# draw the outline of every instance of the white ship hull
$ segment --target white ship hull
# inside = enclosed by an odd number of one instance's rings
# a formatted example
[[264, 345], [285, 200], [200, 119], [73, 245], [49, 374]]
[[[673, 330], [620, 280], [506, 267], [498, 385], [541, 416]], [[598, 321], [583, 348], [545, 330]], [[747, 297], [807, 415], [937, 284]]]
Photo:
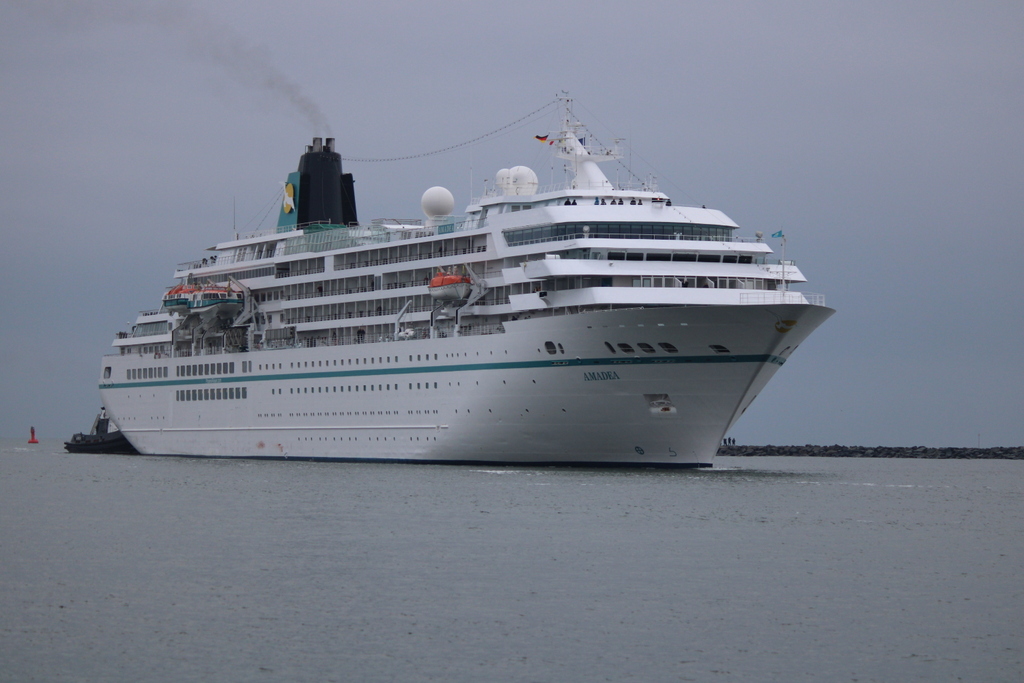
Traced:
[[[268, 354], [226, 354], [239, 368], [247, 358], [275, 361], [246, 374], [178, 379], [172, 368], [166, 378], [141, 383], [109, 384], [101, 388], [104, 404], [133, 445], [143, 454], [223, 457], [595, 465], [710, 466], [724, 434], [799, 343], [834, 311], [820, 306], [786, 304], [774, 306], [687, 307], [621, 310], [507, 322], [505, 334], [284, 350]], [[177, 400], [184, 391], [245, 386], [245, 400]], [[161, 360], [126, 356], [111, 360], [149, 367]], [[636, 353], [610, 352], [604, 342], [631, 344]], [[162, 359], [170, 366], [212, 358]], [[562, 346], [552, 355], [545, 350], [546, 340]], [[637, 351], [640, 341], [653, 346], [655, 353]], [[670, 343], [679, 352], [667, 353], [658, 344]], [[714, 353], [711, 344], [728, 349], [728, 353]], [[125, 367], [115, 366], [114, 373], [124, 375]]]

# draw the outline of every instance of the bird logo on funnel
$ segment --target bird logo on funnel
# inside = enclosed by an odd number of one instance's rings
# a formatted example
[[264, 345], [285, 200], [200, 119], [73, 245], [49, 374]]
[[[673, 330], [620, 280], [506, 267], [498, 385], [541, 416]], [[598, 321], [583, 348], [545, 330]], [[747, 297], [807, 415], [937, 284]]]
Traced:
[[291, 183], [286, 183], [284, 190], [283, 211], [286, 213], [290, 213], [295, 210], [294, 195], [294, 185]]

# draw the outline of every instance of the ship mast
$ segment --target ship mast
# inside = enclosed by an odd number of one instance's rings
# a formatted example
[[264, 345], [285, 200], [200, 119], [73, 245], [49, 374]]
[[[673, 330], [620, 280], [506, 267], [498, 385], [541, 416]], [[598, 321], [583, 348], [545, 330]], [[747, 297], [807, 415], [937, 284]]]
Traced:
[[556, 157], [571, 161], [574, 178], [571, 184], [572, 189], [610, 190], [615, 188], [598, 166], [598, 163], [622, 158], [618, 150], [596, 149], [587, 145], [587, 129], [573, 115], [571, 109], [572, 99], [563, 95], [560, 99], [563, 108], [562, 127], [554, 142], [559, 145]]

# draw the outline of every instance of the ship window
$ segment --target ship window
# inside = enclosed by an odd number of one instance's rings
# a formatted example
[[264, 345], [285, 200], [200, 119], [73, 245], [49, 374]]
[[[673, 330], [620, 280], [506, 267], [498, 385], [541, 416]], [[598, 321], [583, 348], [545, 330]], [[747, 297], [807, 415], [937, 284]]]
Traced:
[[722, 255], [722, 263], [737, 263], [738, 258], [737, 255]]
[[242, 387], [241, 392], [242, 390], [242, 397], [243, 399], [247, 398], [247, 389], [246, 387]]
[[678, 350], [673, 344], [665, 342], [660, 342], [658, 345], [664, 350], [669, 353], [678, 353]]
[[644, 253], [638, 253], [630, 252], [626, 254], [626, 261], [642, 261], [644, 257]]
[[615, 349], [609, 342], [605, 341], [604, 343], [608, 350], [612, 353], [616, 353]]
[[557, 346], [560, 353], [563, 354], [565, 353], [564, 348], [561, 343], [557, 343], [559, 344]]
[[671, 254], [667, 253], [648, 253], [646, 260], [649, 261], [671, 261]]
[[745, 264], [749, 264], [753, 262], [753, 259], [751, 255], [740, 255], [738, 258], [738, 263]]
[[608, 252], [608, 260], [621, 261], [626, 260], [626, 256], [624, 252]]
[[716, 353], [723, 354], [730, 352], [728, 348], [722, 345], [714, 344], [708, 346]]
[[103, 375], [104, 379], [109, 379], [111, 376], [111, 367], [109, 366], [105, 366], [107, 367], [104, 367]]
[[642, 342], [640, 342], [637, 344], [640, 349], [646, 353], [652, 354], [655, 353], [655, 349], [649, 344]]
[[553, 355], [557, 353], [555, 344], [551, 341], [547, 341], [543, 344], [548, 353]]
[[671, 256], [673, 261], [696, 261], [697, 257], [695, 253], [675, 253]]
[[721, 256], [717, 254], [701, 254], [697, 257], [698, 262], [721, 262]]
[[634, 349], [627, 343], [618, 343], [619, 349], [626, 353], [634, 353]]

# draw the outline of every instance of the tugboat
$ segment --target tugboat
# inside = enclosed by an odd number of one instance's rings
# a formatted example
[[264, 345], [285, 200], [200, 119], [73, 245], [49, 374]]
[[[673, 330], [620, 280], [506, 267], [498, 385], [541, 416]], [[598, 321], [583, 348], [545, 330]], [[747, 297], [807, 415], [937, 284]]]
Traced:
[[66, 451], [73, 453], [96, 453], [133, 455], [139, 453], [125, 437], [116, 426], [111, 424], [105, 409], [101, 406], [101, 410], [94, 421], [90, 434], [75, 433], [70, 441], [64, 443]]

